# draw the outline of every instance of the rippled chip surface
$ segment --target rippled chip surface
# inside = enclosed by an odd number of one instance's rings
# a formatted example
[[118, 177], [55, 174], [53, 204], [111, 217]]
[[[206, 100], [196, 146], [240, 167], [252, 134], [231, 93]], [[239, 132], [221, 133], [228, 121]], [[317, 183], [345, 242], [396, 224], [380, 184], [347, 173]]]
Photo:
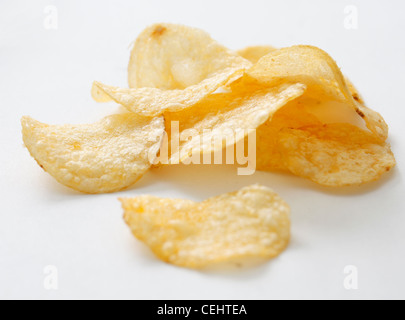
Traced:
[[56, 125], [52, 126], [41, 123], [29, 117], [23, 117], [22, 122], [24, 143], [32, 155], [41, 167], [58, 181], [66, 186], [85, 193], [103, 193], [119, 191], [133, 185], [150, 167], [159, 150], [164, 130], [164, 121], [162, 117], [152, 119], [140, 117], [133, 114], [120, 114], [107, 117], [98, 123], [87, 125]]
[[290, 237], [290, 210], [288, 206], [279, 196], [269, 189], [259, 186], [251, 186], [236, 192], [212, 198], [200, 203], [186, 200], [163, 199], [150, 196], [143, 196], [131, 199], [121, 199], [125, 213], [124, 217], [134, 236], [143, 242], [163, 261], [183, 267], [194, 268], [202, 268], [214, 264], [248, 258], [264, 258], [268, 259], [276, 257], [287, 247]]
[[322, 185], [334, 187], [357, 185], [377, 180], [385, 173], [391, 170], [396, 164], [394, 156], [388, 144], [379, 140], [375, 135], [349, 124], [330, 124], [306, 127], [299, 129], [282, 129], [279, 135], [279, 149], [286, 168], [296, 175], [310, 179]]
[[103, 84], [99, 82], [94, 82], [92, 89], [92, 96], [95, 101], [100, 102], [107, 102], [113, 100], [124, 107], [131, 112], [144, 116], [159, 116], [167, 112], [178, 112], [192, 107], [214, 92], [220, 87], [230, 81], [231, 78], [236, 75], [242, 76], [241, 70], [231, 74], [222, 74], [214, 79], [209, 78], [196, 85], [191, 86], [183, 90], [164, 90], [153, 88], [148, 88], [130, 89], [115, 87]]

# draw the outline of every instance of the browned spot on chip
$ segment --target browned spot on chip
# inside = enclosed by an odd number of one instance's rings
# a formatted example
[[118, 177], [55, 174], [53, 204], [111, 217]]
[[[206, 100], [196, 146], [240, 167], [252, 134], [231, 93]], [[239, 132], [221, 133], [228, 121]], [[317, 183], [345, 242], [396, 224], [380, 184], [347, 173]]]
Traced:
[[363, 118], [365, 118], [365, 115], [360, 109], [356, 108], [356, 111], [359, 116]]
[[163, 35], [167, 29], [165, 27], [161, 26], [157, 26], [154, 31], [153, 30], [152, 36], [159, 37]]

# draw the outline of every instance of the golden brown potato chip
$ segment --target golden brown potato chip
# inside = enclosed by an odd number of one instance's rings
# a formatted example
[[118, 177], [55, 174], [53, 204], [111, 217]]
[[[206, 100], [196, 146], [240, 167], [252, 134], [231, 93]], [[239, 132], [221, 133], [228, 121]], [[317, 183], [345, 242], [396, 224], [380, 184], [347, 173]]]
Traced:
[[82, 192], [93, 194], [119, 191], [133, 185], [150, 167], [159, 150], [164, 130], [164, 118], [142, 118], [133, 114], [119, 114], [107, 117], [98, 123], [87, 125], [64, 125], [52, 126], [41, 123], [29, 117], [23, 117], [22, 122], [24, 143], [39, 165], [59, 182], [69, 187]]
[[186, 200], [163, 199], [150, 196], [143, 196], [131, 199], [121, 199], [125, 213], [124, 217], [134, 236], [144, 243], [163, 261], [183, 267], [194, 268], [202, 268], [215, 264], [249, 258], [260, 258], [271, 259], [283, 252], [289, 243], [290, 235], [290, 210], [287, 204], [276, 194], [267, 188], [259, 186], [251, 186], [236, 192], [212, 198], [200, 203]]
[[184, 89], [198, 84], [207, 79], [211, 79], [210, 83], [214, 82], [219, 87], [237, 72], [250, 67], [251, 63], [223, 46], [211, 38], [209, 34], [201, 30], [185, 26], [172, 24], [156, 24], [147, 28], [138, 38], [132, 51], [128, 69], [129, 85], [132, 89], [146, 87], [167, 90]]
[[[240, 91], [236, 91], [229, 93], [222, 93], [211, 95], [193, 107], [182, 112], [170, 113], [165, 113], [166, 130], [169, 136], [169, 140], [180, 141], [178, 151], [172, 150], [171, 164], [182, 161], [194, 154], [205, 154], [220, 151], [226, 146], [233, 145], [239, 141], [244, 139], [249, 130], [254, 130], [264, 123], [279, 109], [290, 101], [295, 99], [300, 96], [305, 92], [305, 86], [300, 84], [288, 85], [288, 84], [262, 90], [252, 90], [246, 86]], [[179, 126], [179, 137], [172, 137], [172, 124], [178, 122]], [[213, 143], [218, 137], [221, 139], [220, 143]]]
[[251, 46], [237, 51], [238, 54], [244, 58], [255, 64], [264, 56], [276, 50], [278, 50], [277, 49], [271, 46]]
[[286, 168], [296, 175], [310, 179], [322, 185], [334, 187], [357, 185], [377, 180], [385, 173], [389, 171], [394, 167], [396, 162], [389, 145], [380, 141], [374, 134], [349, 124], [329, 124], [318, 126], [311, 126], [299, 129], [282, 129], [279, 135], [279, 149]]

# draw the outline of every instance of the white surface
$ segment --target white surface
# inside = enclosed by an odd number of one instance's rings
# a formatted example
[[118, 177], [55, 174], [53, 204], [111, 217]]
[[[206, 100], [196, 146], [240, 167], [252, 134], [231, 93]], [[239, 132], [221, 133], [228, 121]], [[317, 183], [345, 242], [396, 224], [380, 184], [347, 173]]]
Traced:
[[[262, 299], [285, 298], [405, 298], [405, 260], [404, 253], [405, 233], [404, 198], [405, 190], [402, 174], [404, 167], [405, 108], [403, 99], [405, 66], [404, 61], [405, 45], [403, 39], [405, 2], [400, 0], [382, 1], [271, 1], [265, 0], [235, 1], [129, 1], [31, 1], [2, 0], [0, 4], [0, 131], [1, 153], [0, 178], [0, 298], [67, 298]], [[72, 123], [91, 122], [118, 110], [114, 104], [99, 105], [92, 101], [89, 92], [93, 79], [116, 85], [126, 85], [126, 69], [130, 44], [144, 27], [155, 22], [176, 22], [204, 28], [215, 38], [233, 49], [255, 44], [271, 44], [279, 47], [297, 44], [317, 45], [329, 52], [358, 87], [370, 106], [384, 115], [391, 128], [391, 141], [399, 166], [380, 182], [363, 187], [338, 190], [326, 190], [302, 179], [286, 175], [259, 173], [251, 177], [237, 177], [234, 167], [172, 167], [151, 172], [133, 189], [119, 194], [92, 196], [78, 194], [58, 184], [40, 169], [22, 146], [19, 119], [25, 113], [47, 123]], [[133, 238], [124, 223], [117, 197], [144, 194], [200, 200], [245, 186], [254, 183], [260, 183], [272, 187], [292, 205], [293, 235], [291, 246], [280, 258], [255, 268], [225, 272], [200, 272], [181, 269], [161, 263]], [[359, 271], [359, 291], [348, 291], [343, 288], [344, 268], [348, 265], [356, 265]], [[55, 264], [59, 272], [59, 291], [44, 290], [44, 267]], [[344, 29], [344, 7], [351, 4], [357, 5], [359, 15], [359, 30]], [[59, 30], [47, 30], [43, 27], [44, 7], [55, 5], [59, 14]]]

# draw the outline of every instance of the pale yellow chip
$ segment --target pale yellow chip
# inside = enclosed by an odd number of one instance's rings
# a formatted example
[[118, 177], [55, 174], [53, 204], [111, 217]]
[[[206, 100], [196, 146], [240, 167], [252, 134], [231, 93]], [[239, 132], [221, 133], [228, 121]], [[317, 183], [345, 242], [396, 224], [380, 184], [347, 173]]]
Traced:
[[388, 144], [379, 140], [374, 134], [349, 124], [329, 124], [318, 126], [311, 126], [299, 129], [282, 129], [279, 135], [279, 148], [286, 168], [296, 175], [310, 179], [322, 185], [336, 187], [358, 185], [378, 180], [383, 174], [391, 170], [397, 164]]
[[163, 261], [183, 267], [192, 268], [202, 268], [215, 264], [249, 258], [260, 258], [271, 259], [283, 252], [289, 243], [290, 235], [290, 208], [277, 194], [267, 188], [255, 185], [236, 192], [212, 198], [200, 203], [186, 200], [163, 199], [150, 196], [143, 196], [131, 199], [121, 199], [125, 213], [124, 217], [134, 236], [143, 242]]
[[241, 57], [236, 53], [226, 48], [211, 38], [209, 34], [199, 29], [175, 24], [155, 24], [143, 31], [136, 41], [132, 51], [128, 69], [129, 87], [134, 88], [150, 87], [165, 90], [185, 89], [198, 84], [207, 79], [218, 83], [218, 87], [237, 71], [243, 70], [251, 66], [251, 63]]
[[308, 93], [319, 99], [324, 98], [329, 98], [336, 99], [337, 101], [353, 103], [352, 98], [343, 76], [335, 61], [324, 51], [318, 48], [310, 46], [291, 46], [293, 47], [284, 48], [274, 51], [260, 59], [247, 73], [251, 77], [263, 84], [272, 85], [287, 81], [305, 83], [308, 87]]
[[58, 181], [64, 185], [79, 191], [92, 194], [120, 191], [134, 184], [149, 169], [159, 150], [164, 132], [164, 121], [162, 117], [156, 118], [143, 118], [129, 113], [109, 116], [97, 123], [88, 125], [64, 125], [52, 126], [41, 123], [29, 117], [22, 118], [23, 139], [26, 146], [41, 167]]
[[128, 110], [139, 115], [152, 117], [161, 115], [167, 112], [178, 112], [189, 108], [198, 103], [211, 94], [215, 92], [218, 88], [227, 83], [235, 76], [240, 77], [243, 73], [242, 69], [230, 74], [221, 74], [216, 77], [207, 79], [196, 85], [191, 86], [183, 90], [163, 90], [155, 88], [149, 88], [129, 89], [110, 86], [95, 81], [92, 88], [92, 96], [95, 101], [100, 102], [107, 102], [113, 100], [117, 103], [122, 105]]
[[350, 91], [349, 86], [354, 90], [353, 86], [348, 84], [336, 63], [327, 53], [318, 48], [310, 46], [292, 46], [294, 47], [285, 48], [274, 51], [260, 59], [259, 62], [247, 71], [248, 76], [263, 84], [270, 86], [285, 82], [293, 82], [304, 83], [308, 88], [305, 96], [325, 102], [337, 102], [346, 104], [358, 113], [359, 117], [362, 117], [369, 130], [376, 134], [381, 141], [385, 141], [387, 137], [387, 128], [385, 122], [379, 114], [369, 109], [359, 102], [355, 100], [356, 94]]
[[354, 125], [362, 129], [367, 130], [363, 120], [366, 116], [370, 120], [374, 119], [376, 124], [373, 127], [378, 131], [373, 131], [380, 140], [385, 141], [388, 134], [388, 128], [383, 118], [377, 113], [365, 107], [364, 102], [357, 91], [348, 79], [346, 79], [356, 104], [358, 104], [358, 108], [354, 111], [351, 107], [344, 104], [333, 102], [324, 102], [319, 99], [309, 98], [305, 95], [291, 102], [280, 110], [270, 119], [257, 129], [257, 169], [266, 171], [281, 170], [286, 170], [278, 145], [278, 132], [284, 128], [297, 129], [308, 126], [320, 126], [324, 124], [345, 123]]
[[238, 54], [244, 58], [255, 64], [264, 56], [276, 50], [278, 50], [277, 49], [271, 46], [250, 46], [252, 47], [247, 47], [243, 49], [237, 51]]
[[158, 116], [166, 112], [176, 112], [189, 108], [220, 88], [236, 80], [242, 76], [245, 70], [251, 67], [251, 63], [218, 43], [202, 30], [179, 25], [165, 24], [158, 24], [147, 28], [140, 36], [136, 42], [132, 52], [129, 67], [129, 81], [131, 89], [121, 88], [105, 85], [99, 82], [95, 82], [92, 89], [92, 96], [98, 102], [107, 102], [113, 100], [122, 105], [130, 111], [145, 116]]
[[[306, 86], [299, 84], [290, 85], [285, 84], [279, 86], [262, 90], [252, 90], [246, 87], [242, 90], [229, 93], [219, 93], [208, 97], [192, 108], [179, 112], [165, 114], [166, 130], [168, 134], [169, 141], [181, 141], [176, 151], [171, 149], [171, 163], [181, 162], [190, 157], [201, 154], [210, 154], [221, 150], [225, 147], [236, 144], [247, 136], [250, 130], [255, 130], [264, 123], [276, 112], [290, 101], [299, 97], [305, 92]], [[178, 123], [179, 129], [179, 136], [173, 136], [172, 131], [173, 124]]]

